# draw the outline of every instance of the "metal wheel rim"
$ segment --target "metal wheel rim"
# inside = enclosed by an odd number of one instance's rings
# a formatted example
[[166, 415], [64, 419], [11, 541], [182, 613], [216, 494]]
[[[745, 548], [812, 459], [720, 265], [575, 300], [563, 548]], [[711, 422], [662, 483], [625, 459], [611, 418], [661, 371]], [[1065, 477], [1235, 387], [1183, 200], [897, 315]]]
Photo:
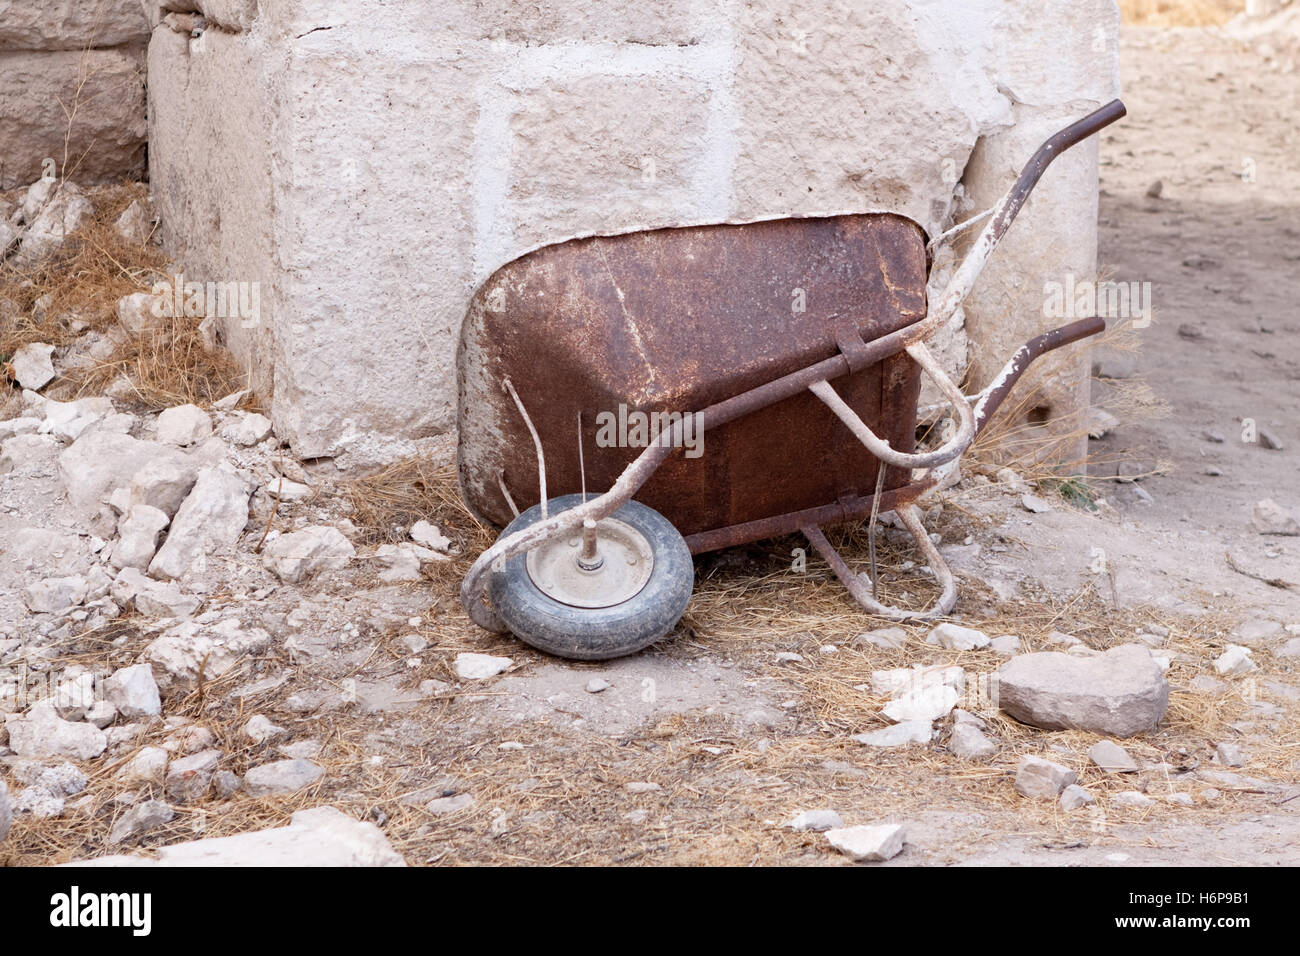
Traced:
[[596, 528], [599, 555], [604, 561], [594, 570], [583, 569], [577, 561], [581, 548], [581, 531], [574, 531], [563, 537], [545, 542], [527, 553], [524, 565], [531, 581], [546, 597], [569, 606], [590, 609], [610, 607], [626, 602], [637, 595], [648, 583], [654, 568], [654, 553], [649, 541], [639, 530], [623, 521], [607, 518], [598, 522]]

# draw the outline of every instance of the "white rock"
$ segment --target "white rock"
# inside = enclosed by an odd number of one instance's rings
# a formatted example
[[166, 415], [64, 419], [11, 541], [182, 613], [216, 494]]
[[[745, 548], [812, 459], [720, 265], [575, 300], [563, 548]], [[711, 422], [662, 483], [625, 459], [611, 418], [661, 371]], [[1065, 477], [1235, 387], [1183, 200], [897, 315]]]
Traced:
[[1239, 745], [1224, 742], [1217, 745], [1215, 753], [1216, 761], [1226, 766], [1236, 768], [1243, 767], [1246, 762], [1245, 757]]
[[1295, 536], [1300, 535], [1300, 520], [1293, 511], [1282, 506], [1270, 499], [1263, 499], [1254, 504], [1252, 512], [1252, 525], [1259, 534], [1268, 535]]
[[602, 693], [611, 686], [608, 681], [601, 678], [593, 678], [586, 684], [585, 689], [587, 693], [596, 694]]
[[199, 556], [234, 547], [248, 520], [249, 491], [242, 478], [227, 467], [208, 467], [200, 470], [194, 486], [176, 513], [166, 540], [149, 565], [149, 575], [162, 578], [177, 578], [184, 574]]
[[955, 706], [959, 698], [957, 690], [945, 684], [922, 688], [905, 693], [885, 706], [881, 711], [884, 716], [895, 722], [921, 721], [928, 724], [948, 714]]
[[166, 631], [146, 648], [145, 656], [153, 666], [155, 678], [163, 692], [175, 686], [193, 686], [202, 664], [205, 680], [215, 680], [237, 665], [243, 658], [264, 653], [270, 645], [270, 635], [260, 628], [244, 629], [236, 619], [227, 619], [211, 625], [201, 625], [193, 621], [185, 621]]
[[168, 752], [161, 747], [147, 746], [140, 749], [118, 772], [117, 778], [127, 786], [163, 785], [169, 758]]
[[888, 860], [901, 853], [905, 840], [905, 833], [902, 825], [886, 824], [884, 825], [843, 827], [826, 831], [826, 838], [832, 847], [859, 862]]
[[907, 720], [888, 727], [868, 733], [853, 735], [852, 739], [860, 744], [882, 748], [894, 748], [916, 743], [929, 743], [933, 734], [930, 722], [926, 720]]
[[124, 610], [132, 607], [145, 616], [163, 618], [185, 618], [195, 614], [202, 602], [198, 597], [185, 592], [174, 582], [160, 582], [147, 577], [138, 568], [123, 568], [114, 581], [110, 591], [113, 601]]
[[1215, 669], [1221, 676], [1234, 676], [1251, 672], [1258, 669], [1258, 665], [1254, 662], [1249, 649], [1240, 645], [1229, 644], [1226, 649], [1214, 662]]
[[288, 479], [282, 476], [275, 475], [269, 478], [264, 487], [265, 494], [273, 500], [277, 500], [283, 503], [291, 503], [300, 501], [310, 496], [313, 492], [311, 486]]
[[266, 546], [263, 552], [263, 564], [286, 583], [298, 583], [314, 573], [325, 570], [337, 570], [347, 566], [355, 555], [355, 548], [336, 527], [317, 525], [282, 535]]
[[71, 864], [77, 866], [139, 866], [220, 868], [225, 867], [354, 867], [405, 866], [404, 862], [374, 824], [359, 822], [330, 807], [294, 812], [289, 826], [224, 837], [158, 847], [147, 856], [116, 855]]
[[103, 753], [107, 745], [107, 737], [103, 731], [89, 724], [69, 722], [58, 717], [53, 701], [43, 700], [33, 705], [25, 716], [11, 715], [5, 719], [9, 737], [9, 746], [18, 756], [39, 758], [50, 757], [64, 757], [82, 760], [89, 760]]
[[118, 539], [112, 544], [109, 559], [111, 565], [116, 569], [132, 568], [142, 571], [148, 567], [156, 553], [160, 538], [170, 519], [166, 513], [157, 508], [142, 504], [133, 504], [118, 522]]
[[131, 808], [116, 821], [110, 831], [107, 843], [114, 845], [125, 842], [171, 821], [176, 813], [167, 803], [157, 800], [146, 800]]
[[1026, 755], [1020, 760], [1014, 785], [1017, 792], [1029, 798], [1055, 798], [1066, 787], [1077, 782], [1077, 776], [1073, 770], [1059, 764], [1033, 756]]
[[187, 446], [200, 444], [211, 436], [213, 431], [211, 419], [207, 412], [192, 404], [170, 407], [162, 411], [157, 420], [157, 435], [158, 441], [168, 444], [180, 446]]
[[1004, 635], [991, 639], [988, 646], [989, 650], [1000, 656], [1010, 658], [1022, 652], [1023, 646], [1021, 639], [1014, 635]]
[[[86, 518], [93, 518], [114, 490], [132, 484], [134, 476], [145, 467], [158, 468], [160, 460], [169, 462], [176, 470], [187, 470], [189, 484], [193, 484], [194, 469], [184, 454], [174, 447], [154, 442], [140, 441], [127, 435], [96, 428], [82, 435], [58, 457], [58, 471], [71, 504]], [[158, 500], [148, 500], [133, 497], [134, 501], [154, 506], [170, 514], [175, 513]]]
[[422, 520], [416, 522], [409, 531], [411, 539], [421, 546], [438, 552], [447, 553], [451, 547], [451, 540], [442, 533], [440, 529], [427, 521]]
[[271, 420], [260, 414], [247, 412], [231, 412], [229, 419], [221, 430], [222, 437], [234, 444], [245, 447], [255, 445], [271, 436], [273, 427]]
[[970, 723], [960, 722], [954, 724], [947, 747], [952, 753], [967, 759], [977, 759], [990, 756], [998, 751], [997, 744], [991, 740], [976, 726]]
[[14, 380], [25, 389], [40, 390], [56, 377], [52, 361], [54, 346], [43, 343], [31, 343], [19, 347], [14, 353], [10, 361], [12, 367]]
[[143, 201], [137, 199], [132, 201], [115, 222], [114, 228], [121, 237], [129, 242], [141, 245], [146, 244], [152, 235], [154, 224], [153, 218], [146, 205]]
[[1087, 790], [1075, 783], [1065, 787], [1061, 794], [1059, 803], [1062, 810], [1070, 811], [1083, 806], [1095, 804], [1097, 800]]
[[1046, 729], [1079, 729], [1116, 737], [1128, 737], [1154, 728], [1163, 717], [1168, 705], [1169, 685], [1159, 665], [1151, 657], [1149, 649], [1139, 645], [1122, 645], [1093, 657], [1077, 657], [1057, 652], [1020, 654], [1001, 666], [996, 676], [996, 700], [1000, 708], [1019, 721]]
[[1032, 513], [1047, 513], [1053, 510], [1051, 504], [1041, 497], [1032, 494], [1026, 493], [1021, 496], [1021, 505], [1028, 511]]
[[855, 647], [868, 644], [888, 650], [896, 650], [901, 649], [907, 644], [908, 634], [903, 628], [892, 627], [863, 633], [858, 635], [852, 640], [851, 645]]
[[161, 703], [159, 691], [150, 666], [146, 664], [138, 664], [117, 670], [104, 684], [105, 693], [109, 701], [117, 707], [118, 712], [129, 720], [161, 715]]
[[253, 716], [247, 723], [244, 729], [245, 735], [258, 745], [284, 736], [288, 733], [284, 728], [278, 726], [263, 715], [259, 714]]
[[457, 675], [463, 679], [472, 680], [486, 679], [497, 675], [508, 669], [514, 662], [509, 658], [473, 653], [461, 653], [455, 658], [454, 665]]
[[940, 645], [950, 650], [970, 650], [985, 647], [990, 644], [990, 639], [982, 632], [947, 622], [944, 622], [932, 629], [927, 636], [926, 643], [932, 645]]
[[782, 825], [786, 828], [801, 832], [820, 832], [843, 827], [843, 821], [839, 814], [832, 810], [813, 810], [801, 812]]
[[1189, 794], [1183, 793], [1168, 794], [1165, 798], [1166, 802], [1177, 806], [1190, 807], [1195, 806], [1195, 801]]
[[410, 634], [401, 638], [399, 642], [410, 654], [419, 654], [426, 650], [429, 646], [428, 641], [418, 634]]
[[775, 662], [779, 664], [786, 663], [804, 663], [804, 658], [800, 654], [792, 652], [778, 652], [775, 657]]
[[25, 416], [0, 422], [0, 443], [18, 435], [34, 434], [40, 429], [42, 422], [41, 418]]
[[12, 821], [12, 807], [7, 786], [4, 780], [0, 779], [0, 843], [7, 837]]
[[275, 794], [291, 793], [316, 783], [324, 774], [324, 770], [318, 765], [307, 760], [291, 759], [277, 761], [252, 768], [244, 775], [244, 789], [251, 796], [257, 797]]
[[34, 613], [58, 613], [82, 604], [87, 597], [88, 587], [86, 579], [80, 576], [70, 576], [37, 581], [26, 587], [23, 592], [24, 604]]
[[1282, 658], [1293, 658], [1300, 657], [1300, 638], [1291, 638], [1275, 651], [1276, 656]]
[[[74, 183], [67, 181], [57, 181], [54, 187], [48, 186], [49, 180], [41, 180], [29, 187], [28, 198], [24, 200], [24, 217], [28, 224], [19, 249], [12, 257], [12, 262], [21, 268], [29, 267], [59, 250], [73, 233], [87, 223], [94, 212], [94, 206]], [[30, 214], [33, 206], [39, 206], [39, 210], [33, 218]]]
[[1137, 772], [1140, 768], [1136, 760], [1123, 748], [1111, 741], [1103, 740], [1094, 745], [1089, 751], [1089, 758], [1094, 764], [1107, 773], [1128, 773]]
[[73, 764], [66, 762], [52, 767], [36, 761], [16, 763], [12, 768], [15, 776], [22, 783], [45, 790], [58, 796], [74, 796], [85, 791], [89, 782], [87, 775]]
[[1110, 796], [1110, 807], [1131, 808], [1140, 809], [1152, 806], [1155, 801], [1139, 791], [1123, 791]]
[[113, 723], [118, 715], [116, 706], [105, 699], [94, 703], [86, 712], [84, 720], [103, 730]]
[[471, 807], [475, 802], [472, 794], [462, 793], [433, 799], [424, 805], [424, 810], [430, 814], [439, 815], [454, 813]]
[[160, 297], [147, 292], [136, 292], [123, 297], [117, 302], [116, 313], [119, 324], [131, 335], [135, 336], [164, 329], [169, 325], [171, 320], [165, 316], [161, 307], [162, 303]]
[[222, 755], [221, 751], [214, 749], [207, 749], [189, 756], [172, 760], [166, 770], [164, 789], [168, 798], [176, 802], [201, 801], [211, 789], [212, 779]]
[[897, 668], [872, 671], [871, 678], [871, 687], [874, 693], [892, 697], [916, 690], [942, 685], [960, 689], [964, 681], [964, 669], [958, 666], [943, 666], [921, 667]]
[[174, 516], [183, 502], [194, 486], [198, 472], [197, 464], [180, 454], [170, 453], [165, 457], [153, 458], [132, 473], [126, 489], [124, 512], [132, 505], [139, 504], [158, 509], [170, 518]]
[[53, 794], [41, 787], [29, 787], [20, 792], [13, 805], [15, 811], [28, 814], [37, 819], [50, 819], [59, 817], [63, 814], [65, 807], [65, 801], [63, 797]]
[[376, 552], [376, 558], [385, 568], [379, 573], [380, 580], [388, 583], [412, 582], [421, 580], [420, 567], [420, 560], [414, 549], [408, 546], [386, 544], [379, 547]]

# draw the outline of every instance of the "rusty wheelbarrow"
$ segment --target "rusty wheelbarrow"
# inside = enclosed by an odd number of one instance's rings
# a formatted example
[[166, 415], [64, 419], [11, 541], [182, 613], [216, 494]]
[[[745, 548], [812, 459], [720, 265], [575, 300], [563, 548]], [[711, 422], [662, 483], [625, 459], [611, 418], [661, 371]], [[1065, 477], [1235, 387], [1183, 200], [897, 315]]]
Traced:
[[[1020, 348], [986, 389], [969, 399], [948, 377], [924, 343], [954, 315], [1031, 191], [1056, 156], [1126, 114], [1118, 99], [1049, 138], [999, 204], [937, 302], [927, 303], [928, 251], [922, 227], [896, 214], [869, 214], [667, 229], [573, 240], [539, 249], [500, 268], [476, 294], [463, 325], [458, 359], [460, 484], [465, 501], [480, 518], [506, 529], [473, 564], [461, 586], [461, 601], [474, 622], [491, 631], [509, 631], [540, 650], [575, 659], [604, 659], [637, 651], [670, 632], [685, 611], [694, 583], [692, 554], [802, 531], [865, 610], [895, 620], [944, 616], [956, 602], [956, 584], [921, 522], [916, 499], [942, 482], [1035, 357], [1103, 330], [1102, 319], [1086, 319], [1045, 333]], [[873, 581], [851, 571], [820, 530], [822, 525], [868, 520], [891, 510], [912, 535], [942, 591], [931, 607], [914, 612], [877, 601]], [[951, 408], [955, 429], [937, 448], [915, 449], [920, 372], [926, 372]]]

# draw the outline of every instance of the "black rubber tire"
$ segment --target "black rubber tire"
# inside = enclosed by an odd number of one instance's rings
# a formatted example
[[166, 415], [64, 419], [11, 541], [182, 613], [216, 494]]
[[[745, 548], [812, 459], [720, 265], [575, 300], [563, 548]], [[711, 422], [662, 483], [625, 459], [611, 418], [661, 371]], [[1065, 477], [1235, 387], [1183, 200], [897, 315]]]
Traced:
[[[693, 559], [682, 536], [666, 518], [647, 506], [631, 500], [611, 516], [644, 534], [654, 554], [654, 566], [649, 580], [637, 594], [621, 604], [603, 608], [578, 608], [556, 601], [539, 590], [527, 573], [524, 553], [508, 560], [502, 570], [491, 572], [487, 589], [493, 606], [513, 634], [526, 643], [549, 654], [576, 660], [604, 660], [636, 653], [672, 631], [683, 614], [692, 595], [694, 580]], [[515, 519], [502, 533], [503, 537], [541, 521], [540, 506], [534, 506]], [[565, 495], [548, 502], [551, 516], [582, 503], [582, 495]]]

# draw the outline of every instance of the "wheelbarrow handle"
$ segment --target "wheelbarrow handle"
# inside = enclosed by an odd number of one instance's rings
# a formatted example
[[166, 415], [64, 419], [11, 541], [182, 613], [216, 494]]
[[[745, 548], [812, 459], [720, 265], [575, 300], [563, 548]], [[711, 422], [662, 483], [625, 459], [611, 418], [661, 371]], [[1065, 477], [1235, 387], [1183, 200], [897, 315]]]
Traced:
[[1016, 183], [997, 212], [991, 228], [1000, 236], [1008, 228], [1050, 164], [1064, 151], [1078, 144], [1126, 115], [1127, 109], [1120, 99], [1116, 99], [1056, 133], [1043, 143], [1023, 169]]

